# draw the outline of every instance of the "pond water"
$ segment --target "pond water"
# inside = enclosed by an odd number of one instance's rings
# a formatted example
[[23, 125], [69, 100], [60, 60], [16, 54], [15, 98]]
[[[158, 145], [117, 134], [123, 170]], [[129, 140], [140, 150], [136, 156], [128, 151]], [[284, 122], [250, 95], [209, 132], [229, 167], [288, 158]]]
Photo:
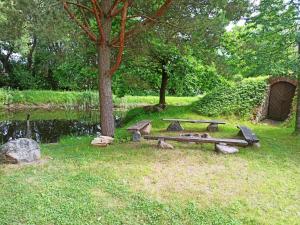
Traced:
[[[91, 135], [95, 136], [101, 129], [99, 125], [99, 113], [96, 111], [63, 111], [61, 110], [57, 111], [37, 110], [32, 111], [4, 111], [0, 112], [0, 140], [1, 144], [13, 139], [28, 137], [28, 136], [40, 143], [57, 143], [62, 136], [68, 136], [72, 135], [74, 136]], [[122, 116], [124, 116], [124, 112], [115, 111], [115, 116], [116, 120], [115, 123], [116, 127], [120, 126]], [[28, 115], [30, 115], [28, 120], [27, 122]]]

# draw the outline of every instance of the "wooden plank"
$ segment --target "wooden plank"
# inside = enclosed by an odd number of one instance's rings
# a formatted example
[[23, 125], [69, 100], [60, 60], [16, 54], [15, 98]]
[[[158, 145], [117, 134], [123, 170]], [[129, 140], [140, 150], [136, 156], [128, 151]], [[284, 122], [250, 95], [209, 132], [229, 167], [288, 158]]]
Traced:
[[126, 129], [129, 130], [139, 130], [143, 129], [143, 128], [151, 123], [151, 121], [149, 120], [143, 120], [145, 121], [141, 121], [134, 125]]
[[252, 144], [252, 143], [256, 143], [260, 141], [259, 140], [253, 131], [249, 128], [245, 126], [238, 126], [238, 127], [242, 133], [246, 141]]
[[174, 122], [176, 121], [181, 122], [196, 123], [203, 123], [218, 124], [225, 124], [227, 123], [223, 121], [209, 120], [198, 120], [182, 119], [161, 119], [164, 121]]
[[160, 139], [173, 141], [184, 142], [206, 143], [225, 143], [231, 145], [243, 146], [247, 146], [248, 144], [248, 142], [244, 140], [236, 139], [232, 139], [214, 138], [210, 138], [192, 137], [183, 137], [185, 136], [179, 137], [161, 136], [144, 136], [145, 139], [150, 140], [158, 140]]

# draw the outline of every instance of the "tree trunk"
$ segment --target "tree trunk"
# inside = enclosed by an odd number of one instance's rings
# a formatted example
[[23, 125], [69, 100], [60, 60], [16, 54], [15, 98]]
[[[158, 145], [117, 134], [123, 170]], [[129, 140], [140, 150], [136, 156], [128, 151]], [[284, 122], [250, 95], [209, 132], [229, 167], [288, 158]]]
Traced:
[[[100, 116], [101, 134], [105, 136], [109, 136], [113, 137], [114, 135], [115, 128], [113, 112], [113, 106], [112, 83], [112, 78], [109, 72], [111, 65], [111, 48], [108, 44], [109, 42], [112, 24], [111, 19], [104, 17], [102, 19], [103, 23], [103, 27], [105, 35], [105, 40], [104, 44], [100, 44], [100, 39], [98, 45], [98, 58], [99, 80], [99, 96]], [[107, 13], [112, 5], [111, 0], [102, 0], [102, 8], [105, 14]]]
[[300, 134], [300, 76], [298, 71], [298, 83], [297, 94], [298, 92], [297, 97], [297, 104], [296, 115], [296, 119], [295, 132], [296, 134]]
[[166, 91], [168, 83], [168, 79], [169, 79], [168, 73], [166, 69], [166, 66], [164, 62], [161, 63], [162, 69], [161, 67], [162, 71], [162, 77], [160, 90], [160, 94], [159, 105], [164, 106], [166, 105]]
[[[300, 72], [298, 67], [297, 75], [298, 79], [297, 96], [297, 100], [296, 113], [296, 117], [295, 132], [296, 134], [300, 134]], [[300, 63], [300, 43], [298, 40], [298, 60]]]
[[3, 72], [8, 74], [11, 75], [12, 73], [12, 69], [13, 69], [12, 65], [10, 61], [10, 57], [12, 53], [8, 53], [7, 55], [2, 55], [1, 53], [0, 58], [0, 60], [3, 66], [4, 71]]
[[35, 50], [37, 43], [37, 39], [35, 35], [33, 35], [32, 43], [29, 44], [30, 49], [28, 54], [27, 57], [27, 69], [31, 72], [32, 72], [33, 66], [33, 54]]

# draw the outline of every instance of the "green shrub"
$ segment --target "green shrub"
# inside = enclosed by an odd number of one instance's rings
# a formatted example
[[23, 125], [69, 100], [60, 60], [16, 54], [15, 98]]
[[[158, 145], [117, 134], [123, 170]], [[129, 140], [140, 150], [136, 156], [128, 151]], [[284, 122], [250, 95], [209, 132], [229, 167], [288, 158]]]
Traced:
[[204, 97], [195, 105], [197, 112], [204, 115], [211, 116], [227, 115], [248, 116], [253, 112], [253, 109], [261, 104], [264, 98], [266, 92], [267, 84], [267, 77], [261, 77], [259, 78], [248, 78], [241, 81], [240, 83], [236, 84], [235, 83], [221, 86], [209, 93]]

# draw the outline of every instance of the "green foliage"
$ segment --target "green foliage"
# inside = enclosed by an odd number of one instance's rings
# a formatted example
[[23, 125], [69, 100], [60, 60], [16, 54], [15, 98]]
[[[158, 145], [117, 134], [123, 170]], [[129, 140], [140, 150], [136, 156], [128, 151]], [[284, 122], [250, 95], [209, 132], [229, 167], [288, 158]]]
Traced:
[[258, 78], [251, 78], [245, 79], [241, 82], [236, 84], [234, 83], [227, 85], [221, 86], [205, 96], [195, 105], [196, 110], [201, 114], [209, 116], [227, 115], [248, 116], [252, 113], [255, 108], [261, 104], [265, 96], [267, 84], [266, 77], [260, 77]]
[[256, 75], [269, 76], [289, 76], [290, 74], [294, 74], [297, 69], [297, 64], [296, 33], [296, 21], [295, 8], [292, 3], [280, 0], [276, 0], [272, 1], [268, 0], [262, 0], [258, 6], [254, 7], [255, 13], [249, 16], [245, 26], [236, 27], [230, 32], [224, 33], [222, 41], [222, 46], [220, 50], [225, 66], [221, 66], [222, 63], [218, 64], [220, 70], [230, 77], [233, 74], [241, 74], [245, 77], [258, 76]]
[[27, 89], [34, 89], [38, 88], [39, 82], [37, 77], [32, 76], [31, 72], [25, 69], [24, 66], [18, 65], [17, 64], [14, 68], [13, 75], [10, 80], [10, 81], [13, 85], [13, 86], [11, 85], [12, 88], [18, 88], [22, 90]]
[[72, 90], [86, 90], [93, 89], [95, 90], [97, 86], [97, 70], [94, 68], [89, 67], [82, 63], [76, 62], [73, 58], [73, 61], [69, 62], [65, 62], [59, 65], [56, 69], [54, 73], [54, 77], [56, 81], [57, 79], [59, 89]]

